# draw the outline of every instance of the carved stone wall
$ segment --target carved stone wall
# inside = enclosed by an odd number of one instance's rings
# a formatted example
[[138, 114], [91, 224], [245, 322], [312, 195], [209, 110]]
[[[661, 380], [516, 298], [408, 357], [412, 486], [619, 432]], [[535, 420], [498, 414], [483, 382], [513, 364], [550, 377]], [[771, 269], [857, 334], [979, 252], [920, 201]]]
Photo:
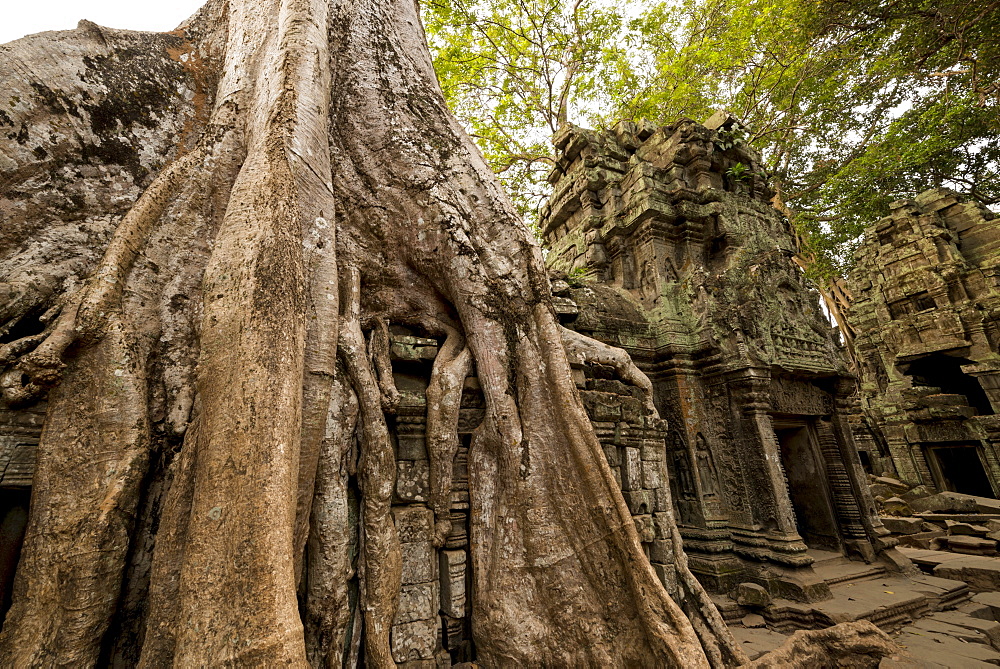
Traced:
[[664, 127], [623, 123], [604, 133], [569, 126], [556, 136], [557, 163], [550, 178], [555, 191], [540, 215], [551, 268], [566, 279], [554, 285], [563, 320], [579, 331], [625, 349], [654, 381], [657, 407], [669, 426], [666, 459], [678, 519], [693, 569], [707, 585], [722, 592], [747, 579], [764, 585], [777, 595], [809, 600], [828, 596], [826, 586], [811, 579], [812, 547], [872, 560], [887, 548], [847, 422], [854, 385], [830, 325], [819, 310], [818, 297], [792, 259], [794, 241], [786, 220], [771, 206], [766, 174], [753, 150], [739, 143], [735, 119], [720, 113], [705, 126], [685, 120]]
[[1000, 492], [1000, 419], [995, 414], [1000, 405], [1000, 223], [988, 210], [946, 189], [936, 188], [923, 193], [915, 199], [893, 203], [890, 214], [866, 231], [852, 279], [854, 298], [851, 321], [858, 334], [856, 345], [861, 377], [861, 405], [882, 446], [887, 463], [901, 479], [910, 484], [990, 496]]

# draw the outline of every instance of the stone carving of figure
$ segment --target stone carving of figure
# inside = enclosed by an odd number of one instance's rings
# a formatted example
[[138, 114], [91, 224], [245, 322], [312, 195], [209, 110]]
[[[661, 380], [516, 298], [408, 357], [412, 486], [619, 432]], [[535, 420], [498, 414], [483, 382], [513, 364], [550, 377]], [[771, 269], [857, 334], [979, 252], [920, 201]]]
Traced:
[[674, 470], [676, 471], [680, 490], [678, 491], [682, 497], [689, 498], [693, 498], [696, 492], [689, 459], [686, 446], [680, 434], [675, 432], [673, 436], [673, 448]]
[[643, 261], [639, 277], [639, 288], [640, 294], [643, 300], [648, 303], [654, 303], [658, 296], [656, 272], [652, 261], [647, 259]]
[[697, 469], [703, 496], [715, 496], [717, 492], [716, 479], [717, 477], [713, 459], [704, 436], [699, 432], [696, 437], [696, 447]]

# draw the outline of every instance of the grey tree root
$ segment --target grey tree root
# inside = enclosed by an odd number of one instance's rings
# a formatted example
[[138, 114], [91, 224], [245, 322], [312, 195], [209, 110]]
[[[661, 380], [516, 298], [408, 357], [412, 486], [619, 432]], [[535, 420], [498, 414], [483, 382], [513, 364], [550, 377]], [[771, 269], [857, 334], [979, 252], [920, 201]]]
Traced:
[[390, 509], [395, 480], [396, 463], [382, 407], [380, 388], [371, 365], [360, 321], [360, 272], [353, 266], [346, 269], [341, 280], [343, 310], [339, 341], [339, 352], [359, 402], [362, 432], [358, 474], [362, 495], [363, 558], [365, 579], [364, 617], [365, 623], [365, 662], [378, 669], [395, 668], [390, 649], [390, 629], [395, 617], [402, 570], [401, 549]]

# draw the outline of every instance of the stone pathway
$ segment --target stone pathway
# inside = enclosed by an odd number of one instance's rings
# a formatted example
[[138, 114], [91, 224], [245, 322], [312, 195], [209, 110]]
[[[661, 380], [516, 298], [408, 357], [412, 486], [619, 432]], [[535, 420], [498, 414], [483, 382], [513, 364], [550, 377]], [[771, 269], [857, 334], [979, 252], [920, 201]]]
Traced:
[[[906, 657], [883, 661], [882, 669], [991, 667], [1000, 665], [1000, 584], [1000, 558], [963, 555], [945, 552], [901, 549], [924, 573], [916, 576], [863, 572], [865, 564], [846, 565], [835, 560], [820, 561], [818, 571], [831, 586], [832, 599], [808, 604], [777, 599], [762, 613], [769, 627], [760, 626], [764, 619], [754, 615], [744, 618], [751, 627], [736, 623], [731, 624], [732, 633], [752, 659], [780, 646], [796, 629], [816, 629], [842, 622], [864, 619], [871, 621], [889, 633], [906, 651]], [[970, 597], [970, 587], [978, 592]]]
[[965, 555], [951, 552], [904, 548], [897, 549], [924, 571], [939, 577], [965, 581], [974, 591], [1000, 591], [1000, 557]]

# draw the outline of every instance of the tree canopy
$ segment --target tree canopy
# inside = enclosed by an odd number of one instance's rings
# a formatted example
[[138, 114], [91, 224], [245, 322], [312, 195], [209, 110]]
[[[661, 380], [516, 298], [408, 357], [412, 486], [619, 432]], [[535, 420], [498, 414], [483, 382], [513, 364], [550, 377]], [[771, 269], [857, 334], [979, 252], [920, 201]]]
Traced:
[[790, 212], [815, 259], [811, 272], [822, 276], [841, 272], [863, 227], [883, 215], [889, 203], [935, 185], [950, 186], [988, 205], [1000, 202], [1000, 150], [998, 56], [999, 2], [991, 0], [899, 0], [887, 3], [851, 0], [801, 2], [797, 0], [692, 0], [611, 3], [599, 0], [430, 0], [423, 9], [436, 69], [452, 108], [467, 126], [521, 208], [529, 216], [544, 191], [543, 175], [549, 150], [545, 140], [563, 121], [606, 127], [621, 119], [666, 123], [683, 116], [703, 121], [717, 108], [725, 108], [742, 120], [746, 132], [740, 139], [758, 148], [780, 198], [776, 204]]

